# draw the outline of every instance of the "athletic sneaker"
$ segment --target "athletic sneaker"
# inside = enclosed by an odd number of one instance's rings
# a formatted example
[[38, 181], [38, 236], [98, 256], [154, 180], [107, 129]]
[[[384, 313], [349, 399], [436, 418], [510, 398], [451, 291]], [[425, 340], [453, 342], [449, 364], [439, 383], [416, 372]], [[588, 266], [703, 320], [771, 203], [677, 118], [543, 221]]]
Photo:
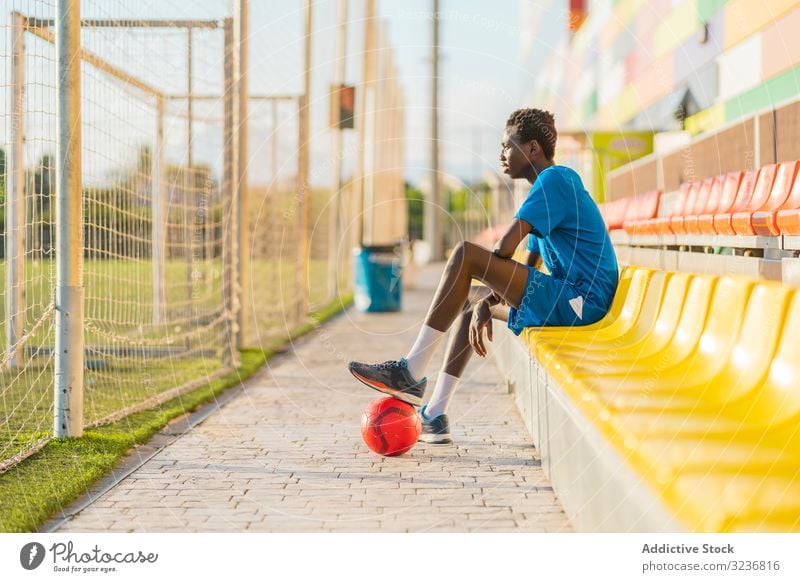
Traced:
[[348, 366], [351, 373], [359, 380], [368, 386], [417, 407], [421, 405], [427, 382], [427, 378], [418, 381], [413, 378], [408, 370], [406, 358], [402, 358], [398, 361], [392, 360], [377, 364], [366, 364], [358, 362], [350, 362]]
[[448, 444], [452, 443], [449, 426], [449, 421], [446, 414], [441, 414], [432, 419], [427, 418], [425, 414], [427, 405], [422, 407], [420, 414], [422, 429], [418, 440], [430, 444]]

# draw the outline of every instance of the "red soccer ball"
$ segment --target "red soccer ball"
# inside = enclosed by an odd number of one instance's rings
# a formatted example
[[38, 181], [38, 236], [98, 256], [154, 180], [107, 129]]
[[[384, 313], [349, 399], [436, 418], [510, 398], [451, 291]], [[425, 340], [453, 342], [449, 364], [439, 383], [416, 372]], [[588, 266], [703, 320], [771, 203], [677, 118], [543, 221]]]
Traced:
[[421, 421], [419, 415], [413, 406], [395, 398], [388, 397], [375, 400], [369, 404], [362, 415], [361, 422], [361, 432], [363, 440], [370, 450], [383, 456], [397, 456], [408, 452], [416, 443], [421, 431]]

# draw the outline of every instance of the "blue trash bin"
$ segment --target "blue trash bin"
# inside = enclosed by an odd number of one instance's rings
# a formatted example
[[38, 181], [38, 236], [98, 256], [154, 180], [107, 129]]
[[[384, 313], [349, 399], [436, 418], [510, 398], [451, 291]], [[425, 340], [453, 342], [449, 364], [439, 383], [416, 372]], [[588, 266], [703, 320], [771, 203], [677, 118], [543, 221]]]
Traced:
[[354, 302], [357, 309], [363, 312], [393, 312], [401, 310], [402, 294], [402, 255], [400, 246], [366, 246], [354, 248]]

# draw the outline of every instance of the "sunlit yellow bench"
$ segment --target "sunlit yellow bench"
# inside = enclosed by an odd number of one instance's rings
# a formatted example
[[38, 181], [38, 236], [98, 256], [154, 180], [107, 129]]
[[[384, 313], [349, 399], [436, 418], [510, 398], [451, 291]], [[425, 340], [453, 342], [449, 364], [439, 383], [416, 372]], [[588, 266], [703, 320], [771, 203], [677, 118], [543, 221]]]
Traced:
[[[652, 529], [661, 515], [667, 529], [702, 531], [800, 531], [800, 344], [793, 335], [800, 327], [800, 293], [779, 284], [732, 276], [695, 275], [629, 267], [622, 271], [618, 292], [608, 316], [588, 327], [528, 329], [521, 335], [533, 358], [531, 375], [540, 425], [538, 439], [558, 493], [581, 521], [580, 512], [591, 513], [588, 529], [619, 529], [621, 524], [636, 524], [635, 515], [622, 520], [602, 519], [602, 512], [654, 511], [641, 519], [645, 529]], [[603, 491], [604, 481], [596, 482], [605, 463], [609, 488], [630, 486], [633, 507], [584, 508], [594, 497], [597, 503], [608, 503], [625, 492]], [[581, 479], [581, 464], [587, 465], [594, 484]]]

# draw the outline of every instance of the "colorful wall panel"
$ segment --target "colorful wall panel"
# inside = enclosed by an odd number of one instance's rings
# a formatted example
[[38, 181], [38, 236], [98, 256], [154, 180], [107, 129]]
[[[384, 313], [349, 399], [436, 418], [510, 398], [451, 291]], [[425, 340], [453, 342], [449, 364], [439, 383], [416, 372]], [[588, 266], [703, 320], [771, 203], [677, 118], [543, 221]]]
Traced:
[[[800, 95], [797, 67], [800, 61], [800, 0], [594, 0], [586, 3], [586, 19], [577, 31], [554, 31], [548, 26], [557, 10], [568, 10], [568, 0], [543, 1], [544, 10], [526, 10], [528, 18], [539, 19], [535, 26], [525, 27], [548, 35], [547, 45], [534, 40], [529, 65], [533, 71], [550, 71], [550, 75], [533, 75], [529, 95], [542, 97], [540, 104], [552, 104], [559, 119], [572, 124], [565, 131], [636, 129], [673, 130], [680, 127], [681, 121], [675, 114], [677, 106], [686, 101], [689, 107], [685, 128], [692, 132], [706, 131], [758, 110]], [[557, 75], [553, 68], [571, 71], [565, 75]]]
[[800, 8], [796, 8], [766, 28], [762, 34], [762, 72], [765, 79], [772, 78], [800, 63]]
[[725, 100], [733, 96], [744, 92], [758, 85], [762, 79], [761, 34], [759, 33], [748, 38], [719, 56], [719, 93], [718, 98]]

